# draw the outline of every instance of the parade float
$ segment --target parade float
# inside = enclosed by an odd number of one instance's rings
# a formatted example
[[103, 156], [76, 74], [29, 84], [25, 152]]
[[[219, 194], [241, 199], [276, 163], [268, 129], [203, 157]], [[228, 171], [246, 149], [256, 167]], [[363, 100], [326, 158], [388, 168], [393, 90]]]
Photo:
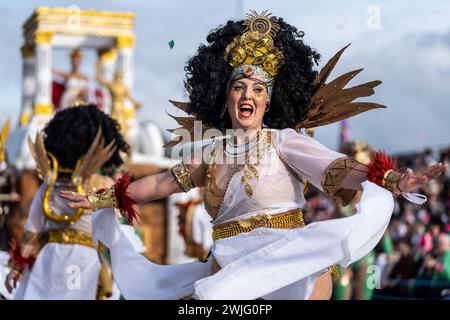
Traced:
[[[90, 10], [82, 10], [78, 8], [60, 8], [38, 7], [23, 24], [22, 66], [22, 91], [20, 117], [16, 128], [12, 129], [6, 142], [2, 140], [8, 157], [8, 161], [19, 173], [17, 190], [21, 197], [21, 202], [26, 211], [40, 183], [35, 172], [36, 166], [27, 144], [28, 137], [34, 138], [37, 132], [43, 128], [58, 110], [82, 103], [94, 103], [102, 110], [117, 120], [121, 126], [123, 135], [131, 146], [132, 152], [127, 162], [125, 170], [129, 171], [134, 179], [160, 172], [172, 166], [176, 162], [165, 156], [163, 133], [153, 121], [140, 122], [136, 110], [147, 107], [145, 101], [139, 102], [134, 99], [134, 64], [133, 57], [137, 38], [134, 32], [134, 13]], [[189, 196], [174, 196], [140, 206], [141, 224], [136, 226], [141, 233], [143, 242], [147, 249], [145, 256], [158, 263], [174, 263], [186, 260], [183, 235], [179, 233], [179, 208], [190, 200]], [[97, 61], [91, 66], [95, 73], [95, 79], [91, 79], [83, 74], [80, 67], [85, 53], [90, 51], [96, 52]], [[70, 59], [71, 71], [62, 71], [54, 63], [52, 56], [55, 51], [65, 51]]]

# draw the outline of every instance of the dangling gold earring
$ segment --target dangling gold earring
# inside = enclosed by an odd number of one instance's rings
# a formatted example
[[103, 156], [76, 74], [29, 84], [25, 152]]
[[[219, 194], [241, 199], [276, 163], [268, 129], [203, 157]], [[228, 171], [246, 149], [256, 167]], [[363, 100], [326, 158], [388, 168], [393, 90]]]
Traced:
[[225, 103], [221, 112], [220, 119], [222, 119], [225, 113], [226, 109], [226, 105]]

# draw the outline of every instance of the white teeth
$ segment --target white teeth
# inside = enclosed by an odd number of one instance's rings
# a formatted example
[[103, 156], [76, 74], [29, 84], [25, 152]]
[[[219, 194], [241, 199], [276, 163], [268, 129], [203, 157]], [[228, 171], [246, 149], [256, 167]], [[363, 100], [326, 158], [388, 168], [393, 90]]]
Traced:
[[247, 105], [244, 105], [240, 107], [240, 111], [245, 112], [245, 111], [252, 112], [253, 112], [253, 108], [251, 106]]

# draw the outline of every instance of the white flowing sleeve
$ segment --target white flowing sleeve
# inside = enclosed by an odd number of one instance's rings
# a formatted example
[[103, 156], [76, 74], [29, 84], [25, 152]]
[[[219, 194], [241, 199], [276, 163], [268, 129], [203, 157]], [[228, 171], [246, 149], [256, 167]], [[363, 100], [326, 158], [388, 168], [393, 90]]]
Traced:
[[43, 212], [42, 203], [43, 194], [44, 194], [45, 185], [41, 185], [41, 186], [36, 194], [33, 199], [29, 213], [27, 222], [25, 226], [25, 230], [32, 233], [39, 233], [43, 232], [44, 225], [45, 219]]
[[281, 159], [292, 173], [299, 178], [305, 183], [306, 180], [322, 191], [326, 193], [338, 202], [345, 205], [354, 197], [356, 190], [345, 189], [341, 187], [342, 182], [350, 171], [359, 163], [344, 154], [331, 150], [312, 138], [298, 133], [292, 129], [279, 130], [278, 145], [278, 152]]

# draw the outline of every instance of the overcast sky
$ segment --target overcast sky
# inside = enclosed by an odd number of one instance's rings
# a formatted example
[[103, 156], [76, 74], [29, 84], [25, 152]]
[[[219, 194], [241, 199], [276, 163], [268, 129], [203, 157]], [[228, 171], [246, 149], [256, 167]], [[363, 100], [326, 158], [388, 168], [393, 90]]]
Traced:
[[[21, 95], [21, 61], [20, 48], [23, 43], [21, 31], [22, 24], [38, 6], [64, 7], [76, 5], [83, 9], [95, 9], [119, 11], [131, 11], [136, 14], [135, 83], [134, 96], [143, 103], [143, 108], [138, 113], [139, 121], [154, 120], [164, 129], [174, 127], [174, 122], [165, 114], [174, 112], [167, 99], [186, 99], [183, 87], [184, 72], [183, 68], [187, 59], [195, 53], [199, 44], [205, 42], [205, 37], [210, 30], [230, 19], [240, 17], [251, 8], [260, 11], [267, 9], [305, 32], [305, 41], [322, 54], [321, 66], [337, 51], [348, 43], [352, 43], [341, 59], [332, 77], [364, 66], [364, 71], [356, 78], [354, 83], [378, 79], [384, 81], [370, 100], [386, 105], [389, 109], [372, 111], [350, 119], [351, 133], [353, 138], [366, 140], [377, 148], [383, 148], [390, 152], [403, 152], [422, 150], [425, 146], [442, 147], [450, 145], [450, 104], [450, 1], [366, 1], [362, 0], [270, 1], [230, 0], [226, 1], [184, 0], [147, 1], [141, 0], [103, 1], [40, 1], [22, 0], [16, 4], [3, 0], [0, 4], [2, 15], [0, 22], [0, 61], [2, 97], [0, 101], [0, 122], [11, 116], [15, 124], [19, 115]], [[338, 125], [332, 125], [316, 129], [316, 138], [331, 148], [336, 148], [338, 139]], [[54, 56], [54, 67], [68, 70], [67, 52], [56, 52]], [[88, 53], [82, 70], [91, 77], [94, 72], [93, 53]], [[174, 39], [175, 45], [172, 50], [167, 43]]]

